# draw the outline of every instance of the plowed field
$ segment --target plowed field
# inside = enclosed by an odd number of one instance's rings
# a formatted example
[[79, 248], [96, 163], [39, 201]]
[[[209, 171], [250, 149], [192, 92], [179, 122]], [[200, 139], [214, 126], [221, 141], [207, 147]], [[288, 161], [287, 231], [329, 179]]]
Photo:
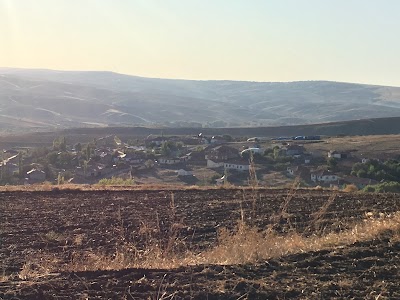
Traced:
[[[297, 190], [288, 200], [288, 190], [220, 190], [144, 191], [67, 191], [27, 192], [0, 192], [0, 256], [1, 266], [0, 299], [289, 299], [311, 299], [346, 298], [363, 299], [400, 298], [400, 241], [392, 238], [392, 233], [388, 232], [376, 239], [330, 249], [289, 255], [277, 258], [238, 265], [216, 265], [206, 264], [164, 269], [130, 268], [119, 270], [40, 272], [46, 263], [42, 257], [55, 257], [59, 265], [71, 263], [76, 257], [84, 257], [93, 252], [113, 256], [120, 245], [128, 244], [135, 245], [137, 251], [145, 251], [150, 235], [159, 242], [164, 249], [168, 247], [172, 227], [176, 227], [174, 234], [174, 251], [188, 251], [199, 252], [216, 246], [218, 229], [223, 228], [233, 230], [242, 217], [246, 223], [261, 229], [272, 228], [278, 233], [294, 230], [304, 235], [309, 235], [311, 221], [332, 196], [330, 191]], [[368, 217], [400, 211], [400, 200], [398, 195], [391, 194], [379, 195], [338, 193], [319, 221], [319, 228], [326, 232], [336, 232], [348, 228]], [[288, 206], [284, 217], [276, 218], [286, 201]], [[20, 276], [24, 272], [36, 275], [28, 277]]]

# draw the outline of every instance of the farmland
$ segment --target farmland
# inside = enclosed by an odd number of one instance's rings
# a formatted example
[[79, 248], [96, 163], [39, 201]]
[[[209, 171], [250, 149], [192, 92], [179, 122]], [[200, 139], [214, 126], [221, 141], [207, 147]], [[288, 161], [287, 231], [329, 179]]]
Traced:
[[[1, 268], [0, 299], [86, 299], [223, 299], [344, 298], [349, 297], [367, 299], [400, 297], [399, 286], [400, 247], [398, 218], [375, 234], [366, 232], [363, 237], [348, 239], [348, 233], [357, 234], [354, 225], [362, 232], [362, 224], [375, 224], [374, 228], [388, 223], [400, 209], [400, 200], [396, 194], [357, 194], [318, 190], [226, 189], [146, 190], [64, 190], [55, 189], [47, 191], [0, 191]], [[258, 239], [265, 233], [266, 238], [274, 239], [282, 251], [264, 251], [265, 242]], [[241, 252], [236, 246], [251, 244]], [[327, 242], [327, 237], [336, 237], [335, 243]], [[260, 249], [255, 255], [250, 255], [253, 249]], [[242, 229], [245, 235], [238, 236]]]

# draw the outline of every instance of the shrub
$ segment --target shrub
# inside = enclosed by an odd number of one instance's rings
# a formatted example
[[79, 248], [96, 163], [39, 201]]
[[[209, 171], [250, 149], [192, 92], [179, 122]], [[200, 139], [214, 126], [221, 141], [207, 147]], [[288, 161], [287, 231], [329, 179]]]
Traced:
[[370, 185], [366, 186], [363, 190], [365, 192], [387, 193], [400, 193], [400, 183], [398, 182], [385, 182], [375, 185]]
[[106, 178], [101, 179], [98, 183], [100, 185], [107, 186], [105, 185], [112, 186], [130, 186], [135, 184], [134, 180], [132, 179], [125, 179], [118, 177], [113, 177], [108, 179]]
[[347, 184], [343, 190], [345, 192], [354, 192], [358, 191], [358, 187], [357, 186], [353, 184], [349, 184], [348, 186]]

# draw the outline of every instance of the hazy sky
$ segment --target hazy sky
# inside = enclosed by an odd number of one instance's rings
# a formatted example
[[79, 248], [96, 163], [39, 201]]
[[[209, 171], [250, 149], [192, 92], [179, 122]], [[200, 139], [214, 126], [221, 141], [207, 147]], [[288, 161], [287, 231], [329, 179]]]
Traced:
[[44, 68], [70, 70], [106, 70], [136, 75], [152, 77], [198, 79], [223, 79], [265, 81], [328, 80], [382, 84], [400, 86], [400, 0], [0, 0], [0, 66], [9, 67]]

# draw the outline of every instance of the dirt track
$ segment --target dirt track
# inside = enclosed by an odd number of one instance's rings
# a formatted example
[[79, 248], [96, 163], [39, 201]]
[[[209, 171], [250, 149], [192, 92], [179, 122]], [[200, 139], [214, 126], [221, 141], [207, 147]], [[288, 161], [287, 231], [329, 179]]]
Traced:
[[[222, 227], [234, 228], [241, 215], [241, 207], [247, 223], [264, 229], [272, 223], [277, 231], [289, 230], [287, 219], [278, 223], [270, 218], [279, 211], [288, 191], [282, 190], [252, 191], [230, 190], [200, 191], [109, 191], [4, 192], [0, 194], [1, 245], [0, 258], [5, 279], [0, 284], [0, 297], [4, 299], [45, 299], [117, 299], [125, 297], [131, 299], [160, 298], [165, 291], [165, 298], [221, 299], [312, 298], [375, 298], [380, 294], [394, 299], [400, 296], [400, 271], [400, 243], [391, 241], [386, 236], [374, 241], [359, 243], [331, 251], [323, 251], [293, 255], [254, 264], [235, 266], [198, 266], [167, 270], [128, 269], [119, 271], [65, 272], [31, 280], [22, 280], [17, 276], [25, 262], [40, 252], [55, 255], [67, 263], [74, 255], [94, 251], [112, 255], [118, 245], [125, 242], [134, 243], [139, 248], [146, 248], [146, 240], [142, 233], [144, 227], [150, 230], [157, 228], [158, 239], [163, 243], [173, 223], [180, 223], [179, 239], [184, 242], [185, 249], [196, 251], [209, 248], [216, 244], [217, 230]], [[322, 224], [326, 231], [343, 229], [364, 218], [366, 213], [388, 213], [400, 210], [400, 201], [397, 195], [338, 194], [325, 215]], [[297, 191], [288, 207], [289, 223], [297, 230], [305, 234], [311, 217], [329, 198], [332, 192], [309, 191]]]

